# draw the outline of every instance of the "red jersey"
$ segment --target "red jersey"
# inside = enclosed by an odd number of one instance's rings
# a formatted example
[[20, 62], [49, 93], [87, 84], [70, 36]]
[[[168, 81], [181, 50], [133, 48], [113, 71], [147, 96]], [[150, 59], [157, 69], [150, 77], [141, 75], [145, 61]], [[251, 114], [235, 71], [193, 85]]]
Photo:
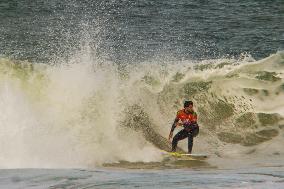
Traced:
[[195, 111], [194, 113], [194, 111], [188, 114], [186, 113], [184, 109], [180, 110], [177, 113], [176, 119], [178, 119], [182, 121], [182, 123], [184, 123], [188, 122], [193, 123], [197, 122], [197, 115]]

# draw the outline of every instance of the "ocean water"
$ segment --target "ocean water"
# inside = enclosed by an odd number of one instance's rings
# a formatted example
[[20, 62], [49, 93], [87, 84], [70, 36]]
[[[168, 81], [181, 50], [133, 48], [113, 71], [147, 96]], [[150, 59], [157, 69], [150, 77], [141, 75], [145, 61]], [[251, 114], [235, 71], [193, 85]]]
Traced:
[[264, 189], [268, 188], [279, 189], [283, 188], [283, 179], [284, 175], [283, 168], [267, 167], [265, 168], [255, 168], [249, 171], [241, 169], [233, 170], [173, 170], [153, 171], [145, 170], [141, 171], [125, 170], [104, 170], [100, 169], [95, 171], [93, 170], [50, 170], [35, 169], [27, 170], [2, 170], [0, 176], [2, 188], [20, 189], [21, 188], [31, 188], [35, 189], [48, 188], [52, 189], [63, 188], [69, 189], [74, 188], [78, 189], [85, 188], [174, 188], [241, 188]]
[[[45, 1], [1, 0], [0, 6], [0, 188], [173, 188], [283, 188], [284, 142], [284, 53], [283, 1], [279, 0], [269, 1], [237, 1], [233, 2], [221, 1], [131, 1], [124, 0], [102, 1], [53, 0]], [[200, 133], [194, 140], [193, 153], [207, 153], [210, 157], [203, 161], [166, 160], [160, 150], [170, 150], [170, 144], [167, 139], [173, 121], [177, 111], [182, 108], [184, 99], [190, 99], [194, 102], [200, 125]], [[187, 147], [187, 140], [179, 142], [179, 150], [185, 151]]]

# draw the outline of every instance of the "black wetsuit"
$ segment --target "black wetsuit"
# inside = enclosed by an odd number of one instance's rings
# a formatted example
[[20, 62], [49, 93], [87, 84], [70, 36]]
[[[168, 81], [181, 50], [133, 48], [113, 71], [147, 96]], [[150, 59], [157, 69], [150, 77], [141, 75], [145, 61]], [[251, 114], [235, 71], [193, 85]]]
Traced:
[[179, 140], [182, 140], [188, 137], [188, 153], [191, 153], [193, 145], [193, 138], [197, 136], [199, 132], [199, 127], [197, 123], [194, 123], [190, 125], [185, 127], [185, 128], [178, 132], [174, 137], [172, 141], [172, 151], [175, 152], [176, 150], [177, 145]]

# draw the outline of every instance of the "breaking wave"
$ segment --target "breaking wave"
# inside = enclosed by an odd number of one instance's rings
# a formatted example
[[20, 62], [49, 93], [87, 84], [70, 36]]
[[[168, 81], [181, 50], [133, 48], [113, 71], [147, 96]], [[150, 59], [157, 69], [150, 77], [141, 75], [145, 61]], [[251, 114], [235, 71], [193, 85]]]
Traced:
[[[78, 52], [70, 61], [59, 61], [54, 64], [39, 64], [20, 61], [7, 58], [0, 58], [0, 144], [1, 148], [0, 167], [4, 168], [21, 167], [90, 167], [112, 162], [125, 161], [135, 162], [140, 161], [146, 162], [163, 160], [158, 149], [169, 149], [167, 138], [171, 125], [177, 110], [181, 108], [184, 99], [190, 99], [194, 101], [196, 110], [198, 114], [201, 131], [195, 142], [194, 151], [208, 153], [221, 157], [236, 155], [266, 154], [283, 155], [283, 145], [284, 111], [284, 52], [279, 52], [267, 58], [257, 61], [247, 55], [239, 58], [206, 60], [200, 61], [157, 61], [119, 65], [114, 63], [100, 60], [86, 53]], [[186, 143], [181, 142], [179, 147], [186, 149]]]

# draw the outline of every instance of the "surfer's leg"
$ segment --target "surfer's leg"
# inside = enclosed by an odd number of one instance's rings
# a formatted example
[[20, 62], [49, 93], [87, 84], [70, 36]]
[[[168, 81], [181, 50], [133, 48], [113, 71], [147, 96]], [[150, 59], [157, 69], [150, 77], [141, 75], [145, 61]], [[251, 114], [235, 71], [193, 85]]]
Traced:
[[189, 131], [188, 140], [188, 153], [191, 154], [193, 145], [193, 138], [197, 136], [199, 132], [199, 127], [195, 127], [190, 133]]
[[194, 138], [195, 137], [199, 134], [199, 127], [196, 123], [196, 127], [194, 128], [192, 132]]
[[192, 133], [189, 133], [188, 138], [188, 153], [191, 154], [193, 145], [193, 137]]
[[176, 150], [177, 145], [179, 140], [186, 139], [184, 138], [188, 137], [188, 133], [187, 131], [183, 129], [184, 130], [179, 131], [174, 137], [172, 141], [172, 152], [175, 152]]

